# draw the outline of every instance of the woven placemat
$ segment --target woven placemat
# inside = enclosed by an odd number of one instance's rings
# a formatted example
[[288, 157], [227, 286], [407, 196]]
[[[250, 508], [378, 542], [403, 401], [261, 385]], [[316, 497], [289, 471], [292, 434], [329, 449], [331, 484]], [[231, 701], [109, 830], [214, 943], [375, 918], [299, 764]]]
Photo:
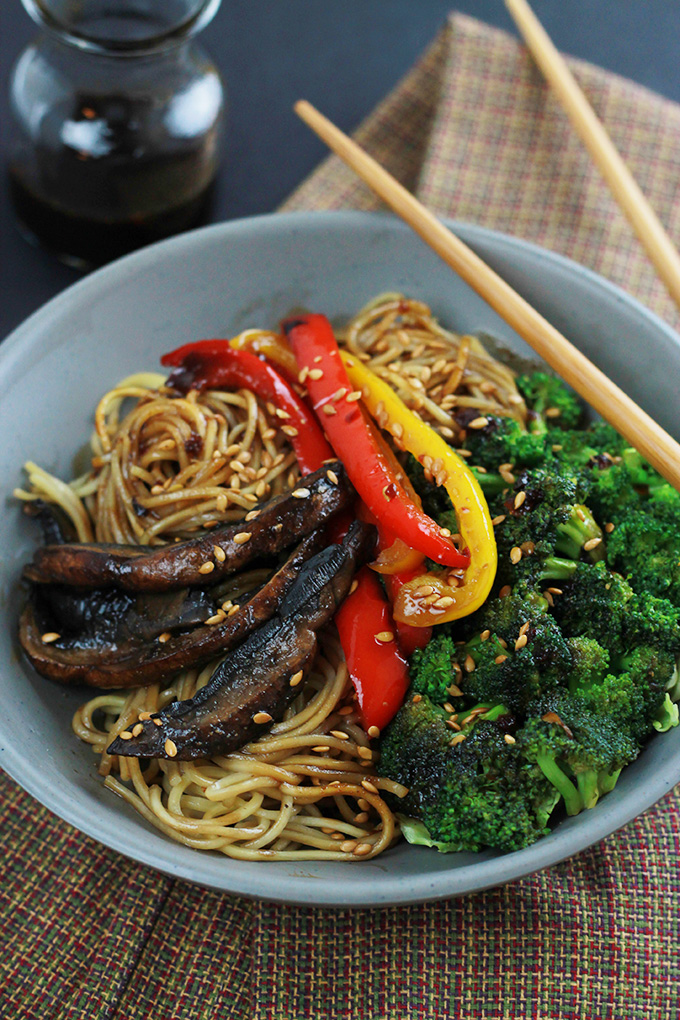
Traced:
[[[500, 889], [443, 903], [375, 911], [325, 911], [254, 903], [175, 881], [129, 861], [62, 823], [6, 777], [0, 777], [0, 1018], [16, 1020], [301, 1020], [318, 1017], [333, 1020], [678, 1020], [680, 965], [678, 905], [680, 842], [677, 790], [617, 835], [553, 869]], [[519, 235], [577, 259], [630, 291], [676, 326], [679, 315], [536, 70], [513, 38], [470, 19], [454, 14], [418, 65], [358, 131], [359, 140], [436, 211]], [[575, 74], [664, 222], [680, 243], [680, 108], [631, 83], [574, 60]], [[377, 207], [363, 186], [332, 157], [293, 195], [286, 208]]]

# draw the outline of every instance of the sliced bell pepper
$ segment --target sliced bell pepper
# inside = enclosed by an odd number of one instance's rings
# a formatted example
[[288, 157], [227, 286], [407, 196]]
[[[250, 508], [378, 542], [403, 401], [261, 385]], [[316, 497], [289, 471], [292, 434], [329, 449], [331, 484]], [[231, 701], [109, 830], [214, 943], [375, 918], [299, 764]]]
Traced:
[[247, 350], [274, 363], [279, 371], [290, 381], [297, 381], [298, 369], [294, 354], [286, 340], [280, 335], [270, 332], [251, 329], [240, 334], [229, 341], [232, 347], [239, 350]]
[[402, 703], [410, 683], [406, 659], [399, 650], [396, 640], [395, 627], [389, 604], [375, 575], [368, 567], [363, 567], [357, 576], [358, 586], [345, 600], [336, 613], [335, 620], [366, 730], [374, 726], [381, 730], [392, 718]]
[[286, 415], [285, 424], [302, 473], [306, 474], [318, 469], [323, 461], [335, 456], [314, 416], [304, 402], [275, 368], [248, 351], [233, 349], [227, 340], [205, 340], [183, 346], [161, 357], [162, 365], [176, 366], [167, 381], [168, 385], [183, 392], [193, 389], [248, 388], [263, 400], [271, 402], [281, 413]]
[[282, 324], [301, 370], [300, 378], [307, 387], [314, 408], [337, 455], [342, 461], [361, 499], [381, 523], [409, 546], [438, 563], [451, 567], [468, 567], [470, 555], [459, 551], [449, 537], [409, 496], [375, 442], [359, 403], [361, 386], [353, 390], [330, 324], [325, 316], [312, 314], [286, 321]]
[[413, 578], [400, 589], [394, 605], [395, 620], [423, 627], [467, 616], [481, 606], [488, 596], [496, 573], [497, 553], [493, 528], [485, 498], [473, 474], [444, 439], [405, 405], [392, 388], [355, 357], [344, 352], [341, 356], [354, 390], [361, 392], [364, 405], [382, 427], [393, 435], [395, 442], [418, 459], [446, 489], [456, 512], [463, 545], [469, 549], [471, 557], [470, 565], [460, 578], [431, 573], [425, 573]]
[[[400, 620], [395, 619], [399, 646], [405, 655], [410, 658], [414, 651], [425, 647], [428, 643], [432, 636], [432, 626], [413, 626]], [[415, 577], [422, 576], [422, 566], [418, 568], [407, 570], [402, 573], [394, 573], [386, 575], [384, 579], [390, 602], [393, 607], [397, 600], [400, 590]]]

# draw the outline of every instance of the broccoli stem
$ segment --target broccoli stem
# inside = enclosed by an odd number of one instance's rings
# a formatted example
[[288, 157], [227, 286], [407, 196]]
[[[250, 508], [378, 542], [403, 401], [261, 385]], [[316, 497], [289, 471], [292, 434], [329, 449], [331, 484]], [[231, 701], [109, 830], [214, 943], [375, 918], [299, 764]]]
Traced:
[[617, 782], [622, 769], [618, 769], [612, 773], [608, 773], [605, 771], [600, 771], [598, 774], [598, 784], [601, 795], [609, 792], [613, 789]]
[[577, 775], [577, 786], [582, 799], [584, 808], [588, 809], [592, 808], [596, 805], [600, 795], [599, 778], [598, 773], [594, 770], [588, 770]]
[[566, 580], [570, 579], [576, 570], [578, 564], [575, 560], [552, 556], [548, 556], [541, 564], [541, 569], [537, 576], [538, 583], [550, 580]]
[[502, 493], [508, 486], [508, 482], [502, 478], [499, 474], [487, 472], [485, 473], [475, 471], [473, 467], [473, 473], [483, 492], [486, 497], [494, 497]]
[[[592, 513], [585, 505], [580, 504], [574, 506], [568, 520], [558, 525], [557, 529], [559, 536], [555, 544], [556, 550], [574, 560], [578, 559], [585, 543], [594, 538], [602, 539], [602, 531], [594, 519]], [[604, 557], [605, 551], [602, 541], [589, 551], [590, 562], [597, 562]]]
[[536, 760], [539, 767], [546, 777], [558, 791], [564, 800], [567, 814], [571, 816], [580, 813], [584, 805], [579, 791], [558, 765], [554, 758], [548, 754], [539, 754]]

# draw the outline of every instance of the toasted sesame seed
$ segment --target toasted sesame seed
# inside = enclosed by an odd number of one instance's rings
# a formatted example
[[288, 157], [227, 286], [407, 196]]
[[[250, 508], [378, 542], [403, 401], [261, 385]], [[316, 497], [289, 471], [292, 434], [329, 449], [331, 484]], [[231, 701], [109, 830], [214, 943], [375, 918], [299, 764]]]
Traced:
[[510, 745], [514, 745], [516, 742], [515, 737], [508, 733], [507, 732], [504, 736], [504, 738], [505, 742]]
[[437, 600], [437, 601], [434, 605], [439, 608], [447, 608], [455, 603], [455, 598], [448, 596], [443, 596]]
[[586, 551], [590, 551], [598, 546], [602, 541], [602, 536], [598, 536], [590, 539], [583, 544], [583, 549]]
[[585, 521], [586, 520], [586, 516], [583, 510], [580, 506], [576, 506], [576, 514], [581, 521]]
[[151, 718], [151, 713], [148, 711], [143, 711], [138, 714], [138, 718], [140, 721], [144, 721], [152, 719]]
[[519, 633], [520, 636], [526, 634], [528, 630], [530, 625], [530, 621], [525, 621], [520, 628]]
[[499, 637], [498, 642], [504, 649], [507, 649], [507, 643], [504, 639], [500, 638]]
[[500, 515], [494, 518], [493, 518], [491, 523], [494, 527], [499, 525], [506, 519], [506, 515]]
[[440, 535], [444, 537], [451, 537], [452, 533], [450, 529], [445, 527], [440, 527], [439, 530]]
[[255, 509], [248, 512], [245, 517], [245, 522], [249, 522], [255, 519], [261, 512], [259, 509]]
[[528, 639], [526, 634], [521, 634], [515, 642], [515, 650], [518, 651], [523, 648], [527, 645]]
[[368, 736], [372, 738], [376, 738], [380, 736], [380, 730], [377, 726], [373, 725], [368, 728], [367, 732]]
[[311, 494], [310, 489], [303, 487], [296, 489], [292, 492], [292, 497], [299, 499], [308, 498]]
[[280, 408], [276, 408], [275, 413], [278, 418], [286, 420], [291, 418], [291, 415], [286, 411]]
[[462, 733], [458, 733], [450, 740], [450, 746], [454, 746], [460, 743], [466, 739], [466, 735]]
[[318, 355], [313, 358], [313, 362], [317, 364], [321, 363], [323, 359], [322, 355]]
[[338, 739], [343, 740], [349, 740], [349, 736], [346, 732], [338, 730], [330, 730], [330, 734]]
[[299, 670], [294, 674], [291, 677], [288, 684], [292, 687], [299, 685], [303, 678], [303, 670]]
[[550, 587], [546, 590], [554, 595], [559, 595], [563, 594], [563, 590], [559, 588], [555, 587]]
[[368, 791], [374, 793], [378, 793], [378, 789], [373, 783], [366, 779], [361, 782], [362, 787]]
[[346, 399], [348, 403], [356, 402], [362, 398], [362, 391], [358, 390], [357, 391], [353, 391], [347, 395]]
[[550, 418], [555, 418], [560, 416], [561, 412], [559, 408], [555, 407], [548, 407], [545, 412], [545, 417]]
[[141, 722], [139, 722], [132, 728], [132, 736], [135, 737], [139, 736], [143, 731], [143, 726]]
[[230, 617], [234, 615], [235, 613], [239, 611], [240, 607], [238, 604], [236, 604], [231, 606], [229, 610], [227, 612], [227, 616]]
[[163, 725], [163, 721], [159, 718], [158, 717], [154, 717], [153, 719], [152, 717], [152, 721], [157, 727], [161, 727]]
[[354, 818], [354, 822], [357, 824], [363, 824], [368, 821], [369, 813], [365, 811], [357, 813]]
[[310, 370], [308, 374], [310, 379], [315, 380], [320, 380], [323, 376], [323, 370], [316, 368]]
[[371, 760], [373, 756], [373, 752], [369, 748], [359, 745], [357, 748], [357, 750], [359, 757], [365, 760]]
[[233, 540], [236, 544], [241, 545], [247, 543], [251, 539], [252, 535], [250, 532], [243, 532], [235, 534]]
[[521, 507], [524, 503], [526, 499], [526, 491], [521, 491], [516, 494], [514, 501], [514, 508], [517, 509]]
[[167, 739], [164, 745], [164, 749], [166, 753], [169, 757], [175, 757], [177, 754], [177, 748], [175, 743], [171, 739]]
[[359, 585], [358, 579], [354, 579], [351, 585], [349, 590], [349, 594], [353, 594], [357, 589]]
[[418, 693], [417, 693], [415, 694], [414, 694], [412, 699], [412, 703], [415, 704], [419, 703], [422, 699], [422, 695]]
[[326, 471], [326, 476], [332, 484], [339, 485], [339, 480], [337, 474], [330, 469]]
[[517, 564], [522, 558], [522, 550], [516, 546], [511, 549], [509, 557], [513, 564]]
[[394, 641], [394, 632], [387, 630], [379, 632], [374, 635], [375, 639], [381, 643], [388, 643]]
[[430, 585], [423, 585], [416, 590], [415, 594], [419, 597], [425, 597], [430, 596], [435, 593], [435, 589]]
[[451, 684], [450, 686], [446, 688], [447, 692], [453, 697], [460, 697], [464, 694], [459, 687], [455, 684]]
[[554, 452], [558, 452], [562, 451], [564, 445], [560, 444], [553, 444], [551, 448], [553, 453]]
[[160, 634], [158, 638], [158, 641], [163, 644], [168, 642], [171, 638], [171, 633], [166, 631]]
[[489, 629], [485, 629], [480, 635], [480, 640], [483, 642], [489, 639], [491, 633]]
[[615, 528], [615, 525], [611, 522], [609, 522], [605, 524], [605, 531], [609, 534], [613, 532]]
[[467, 427], [475, 430], [485, 428], [489, 423], [488, 418], [483, 416], [476, 418], [469, 422]]
[[214, 625], [222, 622], [225, 618], [225, 614], [224, 610], [220, 609], [219, 611], [211, 616], [205, 620], [205, 625]]
[[546, 589], [542, 594], [543, 596], [551, 607], [554, 607], [554, 600], [552, 594]]
[[262, 711], [253, 714], [253, 721], [257, 724], [264, 724], [272, 721], [272, 717], [269, 713]]
[[344, 839], [344, 834], [338, 832], [335, 832], [331, 834], [331, 839], [339, 841]]
[[304, 384], [305, 381], [310, 371], [307, 365], [298, 373], [298, 379], [299, 383]]
[[510, 469], [512, 465], [508, 464], [504, 464], [499, 466], [498, 472], [504, 481], [508, 484], [513, 484], [515, 481], [515, 477]]
[[494, 658], [495, 665], [496, 664], [502, 664], [508, 657], [507, 655], [501, 654]]
[[287, 436], [292, 437], [296, 437], [298, 434], [298, 429], [292, 426], [288, 425], [283, 425], [280, 430]]
[[220, 512], [224, 512], [226, 509], [228, 500], [226, 494], [220, 493], [216, 499], [216, 509]]
[[365, 856], [371, 852], [373, 848], [371, 843], [363, 842], [358, 844], [358, 845], [353, 852], [354, 856]]
[[468, 654], [464, 662], [464, 668], [466, 672], [470, 673], [474, 671], [476, 667], [476, 663], [472, 656]]
[[531, 541], [526, 541], [521, 544], [520, 548], [525, 555], [532, 555], [535, 550], [535, 544]]
[[119, 737], [124, 740], [128, 740], [132, 739], [132, 734], [129, 730], [124, 730], [120, 732]]
[[343, 852], [350, 853], [356, 849], [357, 845], [357, 840], [346, 840], [341, 844], [340, 848]]
[[205, 561], [199, 568], [199, 573], [204, 574], [208, 574], [212, 572], [215, 568], [215, 564], [210, 561]]
[[311, 748], [312, 752], [321, 753], [327, 753], [330, 749], [330, 745], [316, 745]]
[[226, 559], [226, 553], [222, 548], [218, 546], [214, 546], [213, 549], [214, 558], [220, 562], [224, 562]]
[[335, 407], [331, 404], [323, 404], [323, 413], [329, 416], [336, 415], [337, 411]]
[[56, 641], [60, 639], [61, 635], [57, 632], [47, 632], [42, 635], [41, 639], [42, 643], [48, 644]]

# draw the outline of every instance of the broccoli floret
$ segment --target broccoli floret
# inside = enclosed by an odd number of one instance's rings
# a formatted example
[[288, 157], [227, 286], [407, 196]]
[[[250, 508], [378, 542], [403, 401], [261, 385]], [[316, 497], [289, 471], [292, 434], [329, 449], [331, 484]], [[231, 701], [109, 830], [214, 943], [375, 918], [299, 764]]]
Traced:
[[564, 799], [567, 814], [575, 815], [585, 808], [593, 807], [601, 794], [613, 788], [621, 769], [637, 757], [639, 747], [634, 738], [620, 728], [616, 716], [596, 713], [584, 698], [561, 692], [539, 705], [516, 736], [517, 746], [528, 761], [535, 763]]
[[571, 668], [571, 652], [555, 622], [549, 614], [547, 601], [534, 592], [521, 586], [505, 598], [492, 599], [475, 620], [475, 625], [483, 628], [455, 649], [458, 666], [456, 683], [467, 700], [484, 703], [500, 702], [517, 711], [523, 711], [532, 701], [561, 684]]
[[673, 515], [667, 512], [666, 519], [660, 519], [652, 512], [640, 509], [632, 511], [616, 526], [609, 539], [607, 549], [607, 559], [610, 566], [628, 577], [632, 587], [637, 591], [646, 592], [652, 595], [667, 598], [676, 605], [680, 605], [680, 520], [673, 521]]
[[674, 655], [680, 651], [680, 611], [667, 600], [642, 593], [635, 593], [628, 582], [619, 575], [608, 570], [603, 562], [593, 565], [580, 563], [570, 581], [563, 585], [563, 595], [555, 599], [555, 614], [565, 636], [589, 636], [620, 656], [641, 645], [650, 645]]
[[571, 693], [578, 693], [600, 682], [609, 671], [611, 659], [609, 651], [592, 638], [581, 636], [567, 639], [566, 643], [571, 654], [571, 668], [569, 678], [569, 689]]
[[425, 648], [416, 650], [411, 658], [410, 673], [414, 692], [428, 696], [435, 703], [442, 704], [449, 697], [447, 690], [450, 685], [455, 682], [455, 670], [454, 663], [457, 658], [457, 650], [451, 637], [445, 634], [440, 633], [429, 641]]
[[498, 584], [513, 584], [522, 578], [537, 585], [551, 578], [558, 579], [567, 577], [575, 570], [573, 565], [564, 563], [564, 559], [577, 561], [583, 553], [593, 562], [604, 556], [602, 532], [589, 509], [582, 501], [584, 491], [580, 475], [568, 471], [559, 475], [549, 466], [521, 474], [514, 484], [513, 493], [504, 503], [504, 519], [495, 530], [499, 555]]
[[546, 456], [546, 446], [544, 437], [527, 431], [513, 418], [485, 414], [487, 424], [481, 429], [466, 429], [465, 448], [471, 453], [468, 462], [473, 465], [481, 465], [486, 471], [495, 472], [501, 464], [511, 464], [521, 467], [534, 467], [542, 464]]
[[[508, 731], [504, 713], [495, 722], [480, 716], [464, 733], [454, 734], [445, 724], [427, 698], [415, 704], [410, 698], [387, 729], [381, 742], [380, 771], [406, 785], [409, 792], [396, 806], [398, 810], [422, 821], [430, 839], [448, 850], [476, 851], [488, 846], [509, 852], [530, 845], [547, 832], [546, 824], [557, 800], [554, 789], [534, 764], [527, 762], [505, 738]], [[422, 830], [417, 839], [423, 840]]]
[[616, 455], [620, 457], [629, 444], [615, 429], [606, 422], [597, 421], [586, 429], [571, 429], [555, 428], [550, 431], [548, 450], [559, 462], [577, 470], [595, 466], [608, 466]]
[[529, 424], [530, 431], [541, 432], [556, 426], [563, 429], [578, 428], [583, 416], [583, 407], [578, 398], [559, 378], [544, 372], [534, 372], [517, 377], [516, 383], [530, 410], [533, 414]]

